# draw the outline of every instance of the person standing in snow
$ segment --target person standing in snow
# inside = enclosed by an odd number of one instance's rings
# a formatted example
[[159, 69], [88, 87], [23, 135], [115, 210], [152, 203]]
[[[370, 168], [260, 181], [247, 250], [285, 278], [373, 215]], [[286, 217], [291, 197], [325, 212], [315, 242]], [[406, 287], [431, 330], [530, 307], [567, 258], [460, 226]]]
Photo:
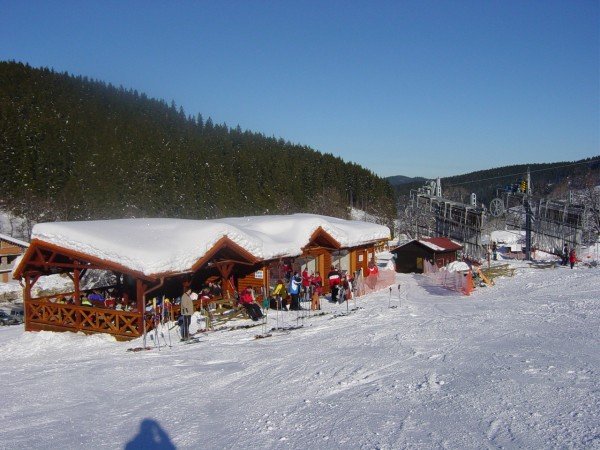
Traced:
[[312, 290], [312, 292], [317, 294], [318, 296], [322, 295], [322, 279], [319, 272], [317, 270], [310, 278], [310, 282]]
[[570, 250], [569, 257], [570, 268], [573, 269], [574, 266], [577, 258], [576, 257], [576, 253], [574, 248]]
[[373, 259], [369, 262], [368, 267], [368, 276], [372, 276], [377, 277], [379, 272], [378, 267], [374, 259]]
[[310, 276], [307, 268], [306, 266], [304, 270], [303, 270], [301, 275], [302, 279], [302, 293], [304, 301], [308, 301], [310, 298]]
[[300, 290], [302, 282], [301, 278], [298, 274], [298, 272], [294, 272], [293, 276], [290, 279], [289, 290], [288, 290], [291, 296], [291, 301], [290, 310], [300, 310], [299, 300]]
[[182, 340], [188, 340], [190, 336], [189, 331], [191, 321], [191, 317], [194, 312], [194, 307], [193, 302], [191, 297], [192, 291], [189, 285], [185, 290], [185, 291], [181, 298], [181, 314], [182, 318], [181, 331]]
[[494, 261], [498, 260], [497, 259], [497, 245], [495, 241], [492, 244], [492, 256]]
[[287, 298], [287, 291], [284, 282], [280, 279], [279, 279], [272, 293], [275, 298], [275, 305], [277, 310], [283, 309], [287, 309], [284, 302]]
[[569, 258], [569, 249], [567, 244], [564, 244], [564, 246], [562, 256], [562, 265], [566, 266], [568, 262]]
[[341, 273], [337, 270], [335, 266], [332, 266], [330, 271], [327, 276], [331, 292], [331, 301], [336, 303], [338, 295], [338, 288], [341, 281]]

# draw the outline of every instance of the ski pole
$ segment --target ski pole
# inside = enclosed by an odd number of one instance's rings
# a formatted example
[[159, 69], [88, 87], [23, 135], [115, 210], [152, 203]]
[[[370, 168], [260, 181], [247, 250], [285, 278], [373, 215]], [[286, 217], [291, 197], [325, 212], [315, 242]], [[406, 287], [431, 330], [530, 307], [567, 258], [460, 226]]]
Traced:
[[401, 306], [401, 284], [398, 284], [398, 291], [399, 305], [399, 309]]
[[392, 292], [392, 288], [390, 285], [389, 290], [389, 297], [388, 308], [391, 308], [391, 300]]
[[155, 296], [152, 300], [153, 317], [154, 331], [155, 341], [155, 345], [157, 345], [159, 352], [160, 350], [160, 344], [158, 332], [157, 314], [156, 303], [156, 298]]

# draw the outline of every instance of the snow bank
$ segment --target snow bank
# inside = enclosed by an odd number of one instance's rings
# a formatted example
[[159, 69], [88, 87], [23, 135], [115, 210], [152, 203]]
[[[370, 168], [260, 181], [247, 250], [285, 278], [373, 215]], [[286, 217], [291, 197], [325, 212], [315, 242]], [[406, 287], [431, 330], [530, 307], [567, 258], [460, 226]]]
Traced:
[[450, 263], [443, 268], [444, 269], [449, 272], [458, 272], [469, 271], [470, 269], [469, 265], [465, 262], [461, 261], [455, 261]]

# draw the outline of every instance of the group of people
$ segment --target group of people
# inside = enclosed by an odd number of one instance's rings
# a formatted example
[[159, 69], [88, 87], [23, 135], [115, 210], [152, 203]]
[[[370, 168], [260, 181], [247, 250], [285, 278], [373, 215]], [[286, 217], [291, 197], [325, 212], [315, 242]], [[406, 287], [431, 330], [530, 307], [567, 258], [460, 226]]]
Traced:
[[307, 301], [311, 301], [311, 309], [315, 310], [320, 309], [320, 304], [319, 299], [323, 291], [323, 281], [319, 272], [315, 272], [309, 273], [306, 267], [301, 273], [294, 271], [290, 273], [288, 278], [286, 275], [286, 283], [281, 279], [278, 280], [272, 292], [272, 296], [273, 302], [269, 305], [276, 309], [280, 309], [301, 310], [301, 299]]
[[[117, 293], [113, 287], [105, 290], [95, 290], [88, 292], [85, 291], [80, 293], [80, 305], [83, 306], [93, 307], [107, 309], [112, 309], [120, 311], [132, 311], [136, 309], [136, 302], [131, 302], [128, 292]], [[75, 299], [73, 295], [59, 295], [61, 296], [49, 298], [52, 303], [75, 305]]]

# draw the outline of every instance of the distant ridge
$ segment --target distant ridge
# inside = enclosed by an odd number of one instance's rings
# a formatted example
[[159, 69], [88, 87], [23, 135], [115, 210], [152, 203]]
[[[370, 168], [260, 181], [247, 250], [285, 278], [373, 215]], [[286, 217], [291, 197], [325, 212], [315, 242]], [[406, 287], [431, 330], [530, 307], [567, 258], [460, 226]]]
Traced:
[[[570, 189], [581, 189], [588, 183], [600, 183], [600, 155], [588, 158], [574, 161], [522, 164], [499, 167], [476, 171], [464, 174], [441, 178], [443, 196], [456, 201], [468, 201], [470, 193], [475, 193], [479, 203], [489, 203], [496, 195], [497, 188], [501, 188], [516, 183], [525, 178], [528, 167], [530, 171], [534, 197], [550, 196], [548, 197], [564, 197], [566, 192]], [[410, 190], [422, 187], [425, 179], [414, 178], [402, 183], [393, 184], [389, 178], [387, 180], [392, 184], [402, 203], [406, 204]], [[410, 178], [401, 176], [401, 179]]]
[[426, 178], [422, 177], [411, 177], [400, 175], [395, 175], [397, 176], [392, 176], [384, 178], [393, 186], [397, 186], [409, 183], [418, 182], [423, 182], [427, 180]]

